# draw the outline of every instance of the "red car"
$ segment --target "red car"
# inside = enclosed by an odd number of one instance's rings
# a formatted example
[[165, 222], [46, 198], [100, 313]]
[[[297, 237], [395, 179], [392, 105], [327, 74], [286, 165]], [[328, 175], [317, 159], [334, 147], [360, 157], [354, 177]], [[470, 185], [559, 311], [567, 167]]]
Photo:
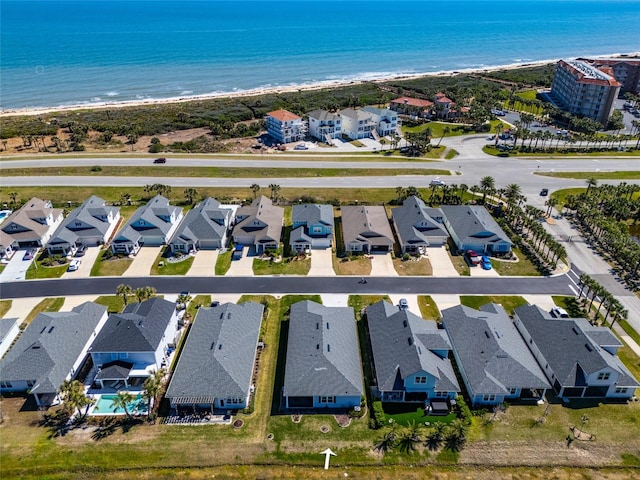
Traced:
[[466, 258], [470, 265], [474, 266], [478, 265], [482, 262], [481, 258], [475, 251], [471, 250], [467, 250], [465, 253]]

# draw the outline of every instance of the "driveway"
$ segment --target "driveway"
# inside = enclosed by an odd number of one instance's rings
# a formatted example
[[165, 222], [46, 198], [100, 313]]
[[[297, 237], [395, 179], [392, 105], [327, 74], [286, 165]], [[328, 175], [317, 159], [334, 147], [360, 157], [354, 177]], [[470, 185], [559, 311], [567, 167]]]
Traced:
[[393, 265], [391, 253], [381, 254], [373, 253], [375, 254], [370, 255], [372, 267], [371, 271], [370, 276], [381, 276], [386, 277], [399, 276]]
[[457, 294], [436, 294], [431, 296], [433, 300], [437, 306], [440, 312], [448, 308], [460, 305], [460, 296]]
[[194, 261], [186, 276], [211, 276], [215, 275], [215, 266], [218, 258], [219, 250], [200, 250], [196, 253]]
[[163, 247], [142, 247], [137, 254], [126, 272], [126, 276], [139, 277], [143, 277], [150, 276], [151, 267], [152, 267]]
[[459, 276], [459, 274], [452, 263], [448, 252], [445, 247], [427, 247], [426, 251], [432, 267], [434, 277], [442, 277]]
[[22, 324], [27, 316], [33, 309], [37, 305], [46, 297], [34, 297], [32, 298], [25, 298], [13, 299], [11, 307], [7, 312], [3, 318], [19, 318]]
[[536, 305], [545, 310], [549, 311], [553, 308], [557, 306], [550, 295], [522, 295], [527, 302], [532, 305]]
[[60, 310], [61, 311], [69, 311], [73, 308], [84, 303], [89, 301], [93, 301], [97, 298], [96, 295], [75, 295], [73, 296], [69, 296], [65, 297], [65, 300]]
[[13, 256], [9, 261], [2, 273], [0, 275], [0, 282], [8, 282], [16, 280], [25, 280], [26, 272], [33, 261], [34, 260], [22, 260], [27, 250], [20, 250], [15, 252]]
[[87, 248], [84, 256], [77, 258], [82, 261], [77, 271], [69, 272], [65, 272], [60, 278], [89, 278], [90, 276], [91, 270], [95, 262], [100, 254], [102, 250], [101, 248], [96, 246]]
[[473, 277], [499, 277], [499, 275], [496, 270], [493, 269], [489, 270], [485, 270], [479, 265], [474, 267], [470, 267], [470, 276]]
[[323, 294], [321, 297], [323, 306], [334, 307], [348, 307], [348, 302], [349, 294]]
[[253, 261], [255, 257], [249, 253], [251, 250], [247, 248], [244, 248], [242, 258], [236, 260], [232, 260], [231, 265], [225, 276], [253, 276]]
[[331, 247], [324, 249], [319, 249], [311, 250], [311, 267], [308, 276], [336, 276], [335, 272], [333, 269], [332, 259], [333, 255]]
[[408, 295], [400, 294], [394, 294], [389, 296], [393, 304], [397, 306], [399, 303], [400, 299], [406, 299], [408, 304], [409, 311], [417, 316], [421, 316], [420, 310], [418, 302], [418, 295], [413, 294], [406, 294]]

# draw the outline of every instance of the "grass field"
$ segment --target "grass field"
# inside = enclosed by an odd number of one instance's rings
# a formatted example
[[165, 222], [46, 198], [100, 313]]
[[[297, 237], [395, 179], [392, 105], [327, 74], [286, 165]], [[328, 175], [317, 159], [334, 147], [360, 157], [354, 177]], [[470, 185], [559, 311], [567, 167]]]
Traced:
[[33, 308], [29, 314], [24, 319], [23, 323], [28, 325], [36, 318], [39, 313], [46, 312], [58, 312], [64, 303], [64, 298], [60, 297], [54, 298], [45, 298]]
[[[272, 262], [268, 260], [253, 259], [253, 271], [255, 275], [307, 275], [311, 266], [311, 258], [299, 259], [292, 257], [288, 257], [279, 262]], [[288, 258], [292, 259], [287, 262]]]
[[333, 263], [333, 267], [336, 275], [357, 275], [366, 276], [370, 274], [372, 269], [371, 260], [366, 256], [356, 256], [339, 258], [334, 255], [332, 259]]
[[120, 276], [124, 274], [134, 260], [127, 257], [115, 259], [103, 260], [103, 257], [106, 252], [105, 249], [98, 257], [91, 270], [91, 276]]
[[432, 297], [428, 295], [418, 295], [418, 303], [420, 310], [420, 314], [424, 319], [429, 320], [436, 320], [440, 318], [440, 312], [438, 307]]
[[109, 314], [114, 313], [120, 313], [124, 308], [124, 301], [122, 297], [115, 295], [110, 296], [101, 296], [96, 299], [95, 303], [106, 306]]
[[468, 296], [462, 295], [460, 298], [460, 304], [473, 308], [477, 310], [479, 307], [488, 303], [496, 303], [503, 306], [508, 314], [512, 316], [514, 308], [524, 305], [528, 303], [523, 297], [517, 296]]
[[233, 252], [233, 246], [229, 245], [228, 249], [224, 252], [219, 253], [216, 261], [215, 270], [215, 276], [224, 276], [229, 269], [231, 265]]
[[421, 257], [417, 259], [413, 257], [411, 259], [405, 261], [400, 258], [393, 258], [393, 264], [395, 269], [398, 274], [402, 276], [431, 276], [433, 273], [431, 264], [428, 258]]
[[514, 245], [512, 248], [513, 253], [517, 256], [518, 260], [517, 262], [502, 261], [499, 259], [491, 258], [492, 267], [501, 275], [508, 276], [540, 276], [540, 272], [536, 268], [534, 264], [525, 256], [519, 248]]
[[28, 280], [36, 279], [60, 278], [67, 270], [68, 264], [65, 258], [65, 264], [53, 266], [46, 266], [41, 263], [48, 255], [46, 251], [44, 251], [37, 255], [26, 272], [25, 278]]
[[[195, 259], [195, 257], [191, 255], [186, 256], [183, 261], [175, 262], [167, 262], [167, 255], [170, 250], [167, 246], [164, 251], [159, 254], [151, 268], [150, 275], [185, 275], [191, 267]], [[159, 265], [162, 261], [163, 265]]]

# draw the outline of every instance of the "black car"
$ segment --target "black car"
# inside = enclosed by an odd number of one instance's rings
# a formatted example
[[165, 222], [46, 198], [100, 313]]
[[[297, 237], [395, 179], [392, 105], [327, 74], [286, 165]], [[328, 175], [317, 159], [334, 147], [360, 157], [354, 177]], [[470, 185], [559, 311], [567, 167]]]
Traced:
[[213, 301], [210, 306], [213, 307], [218, 307], [220, 304], [220, 302], [218, 301]]
[[75, 252], [75, 257], [81, 257], [85, 255], [87, 247], [83, 245], [82, 245], [78, 247], [76, 253]]
[[162, 164], [166, 163], [166, 158], [162, 157], [161, 158], [157, 158], [152, 162], [155, 164]]
[[549, 192], [550, 191], [546, 188], [543, 188], [540, 193], [540, 196], [547, 196]]

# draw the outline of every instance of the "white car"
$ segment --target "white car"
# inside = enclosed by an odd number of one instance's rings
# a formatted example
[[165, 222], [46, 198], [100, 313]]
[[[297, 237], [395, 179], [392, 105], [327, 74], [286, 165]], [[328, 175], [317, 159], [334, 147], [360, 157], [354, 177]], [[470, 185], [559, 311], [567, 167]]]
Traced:
[[433, 186], [444, 186], [445, 184], [443, 181], [436, 179], [432, 180], [431, 179], [430, 185]]
[[69, 265], [67, 271], [71, 272], [73, 271], [77, 271], [81, 263], [81, 260], [75, 259], [69, 263]]
[[308, 150], [308, 146], [306, 144], [302, 143], [301, 144], [297, 144], [294, 148], [294, 150]]

